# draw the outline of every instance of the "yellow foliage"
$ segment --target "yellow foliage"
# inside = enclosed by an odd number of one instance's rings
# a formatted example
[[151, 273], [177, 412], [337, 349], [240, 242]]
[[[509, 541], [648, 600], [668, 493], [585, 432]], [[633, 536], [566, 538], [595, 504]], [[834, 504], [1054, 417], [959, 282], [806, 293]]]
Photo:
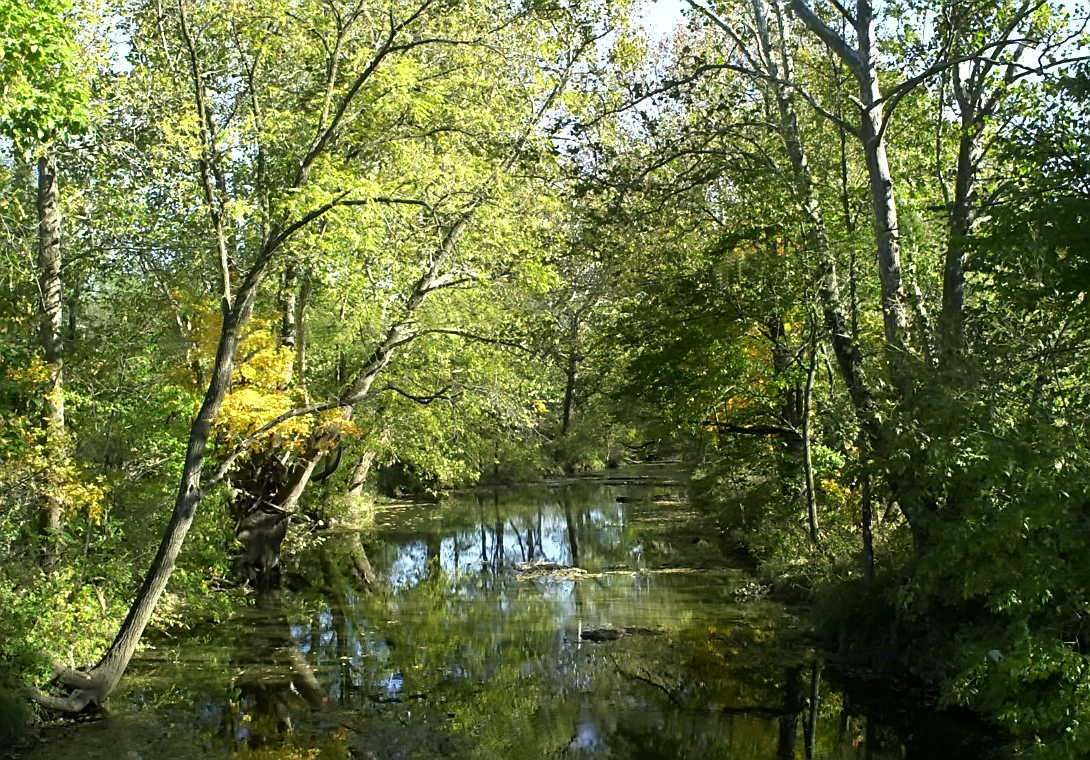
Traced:
[[771, 354], [771, 350], [766, 346], [752, 342], [745, 345], [743, 350], [747, 358], [753, 362], [759, 364], [769, 361]]
[[291, 382], [294, 359], [292, 351], [285, 347], [262, 347], [255, 353], [248, 357], [246, 362], [238, 368], [238, 379], [244, 381], [265, 387], [285, 387]]
[[28, 366], [23, 367], [15, 366], [8, 366], [5, 373], [11, 381], [24, 385], [36, 385], [43, 384], [49, 381], [50, 375], [49, 367], [41, 356], [36, 355]]
[[752, 407], [754, 402], [752, 398], [735, 395], [729, 398], [724, 402], [720, 404], [717, 410], [727, 414], [735, 413], [747, 410]]
[[[251, 322], [253, 328], [240, 345], [238, 366], [232, 386], [224, 400], [217, 421], [217, 431], [235, 440], [247, 437], [275, 418], [308, 403], [309, 399], [305, 387], [292, 387], [294, 356], [290, 349], [280, 346], [274, 320], [255, 318]], [[267, 434], [278, 438], [279, 444], [300, 453], [315, 430], [320, 430], [335, 437], [362, 435], [362, 431], [352, 423], [344, 420], [338, 410], [330, 410], [321, 414], [293, 417], [283, 422]]]
[[108, 492], [102, 476], [88, 479], [69, 464], [64, 470], [62, 480], [55, 485], [56, 493], [61, 503], [68, 507], [67, 511], [71, 514], [81, 508], [86, 510], [90, 521], [97, 522], [104, 517], [106, 501]]
[[[269, 391], [250, 384], [232, 388], [224, 400], [217, 423], [219, 428], [241, 437], [251, 434], [271, 419], [294, 408], [293, 399], [283, 391]], [[295, 431], [298, 424], [298, 417], [284, 423], [277, 432], [283, 435], [288, 435]]]
[[0, 440], [5, 455], [0, 461], [0, 482], [19, 484], [23, 496], [39, 502], [48, 501], [62, 506], [65, 520], [82, 511], [94, 522], [102, 519], [105, 514], [109, 490], [104, 476], [91, 474], [70, 458], [71, 444], [66, 436], [52, 430], [43, 430], [38, 422], [23, 416], [0, 417]]
[[826, 494], [842, 502], [846, 502], [852, 495], [852, 491], [835, 479], [824, 479], [819, 482], [821, 490]]

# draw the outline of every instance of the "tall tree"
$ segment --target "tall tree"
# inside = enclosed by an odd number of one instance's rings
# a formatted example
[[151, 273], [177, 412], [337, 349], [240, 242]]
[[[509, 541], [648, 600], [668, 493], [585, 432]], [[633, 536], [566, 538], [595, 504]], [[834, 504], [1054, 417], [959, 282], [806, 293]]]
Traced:
[[861, 142], [866, 162], [871, 195], [882, 297], [883, 322], [887, 344], [897, 352], [908, 347], [908, 320], [905, 290], [901, 272], [900, 233], [894, 183], [886, 148], [885, 132], [886, 128], [885, 99], [879, 82], [878, 18], [871, 0], [857, 0], [854, 15], [838, 3], [833, 3], [854, 34], [854, 42], [832, 28], [803, 0], [791, 0], [790, 6], [807, 28], [833, 50], [853, 74], [858, 86], [860, 126], [849, 129]]
[[[78, 52], [64, 15], [68, 7], [62, 2], [18, 2], [4, 3], [0, 13], [0, 85], [4, 93], [0, 109], [0, 130], [20, 153], [38, 152], [37, 175], [39, 338], [48, 372], [42, 423], [45, 433], [45, 446], [62, 451], [65, 427], [64, 396], [63, 280], [61, 214], [56, 143], [85, 125], [87, 90], [74, 68]], [[63, 504], [57, 482], [50, 482], [44, 490], [38, 514], [38, 529], [46, 543], [45, 560], [50, 564], [55, 560], [53, 546], [62, 523]]]
[[[402, 3], [375, 17], [360, 5], [308, 5], [308, 22], [284, 9], [181, 1], [169, 16], [150, 6], [139, 9], [132, 79], [154, 106], [138, 129], [162, 134], [171, 149], [159, 155], [171, 184], [162, 187], [189, 211], [181, 221], [199, 232], [198, 272], [213, 284], [220, 307], [218, 343], [202, 405], [191, 428], [173, 513], [153, 562], [111, 647], [89, 672], [65, 671], [62, 681], [75, 690], [68, 698], [34, 694], [43, 705], [72, 712], [103, 701], [117, 685], [161, 596], [201, 500], [228, 476], [254, 443], [277, 446], [266, 434], [286, 422], [340, 409], [340, 420], [348, 420], [401, 348], [430, 330], [420, 324], [432, 293], [476, 281], [502, 242], [488, 236], [508, 228], [500, 193], [525, 186], [524, 176], [545, 156], [540, 130], [581, 59], [592, 52], [595, 40], [572, 12], [514, 8], [498, 13], [482, 7], [453, 7], [428, 0]], [[375, 305], [379, 332], [364, 335], [368, 348], [347, 381], [327, 400], [264, 416], [247, 429], [217, 433], [217, 418], [232, 389], [236, 368], [247, 381], [247, 329], [262, 308], [263, 283], [289, 262], [293, 246], [317, 244], [327, 218], [346, 231], [366, 230], [365, 247], [349, 231], [344, 252], [351, 257], [371, 250], [386, 269], [372, 282], [387, 290], [391, 300]], [[288, 515], [340, 427], [333, 418], [299, 430], [300, 451], [283, 450], [292, 461], [273, 506]], [[481, 69], [510, 71], [514, 65], [528, 73], [500, 91], [491, 87], [500, 77], [477, 79]], [[203, 469], [213, 434], [223, 447], [216, 471], [206, 476]], [[545, 61], [555, 64], [554, 74], [540, 75]], [[182, 120], [155, 118], [179, 110]]]

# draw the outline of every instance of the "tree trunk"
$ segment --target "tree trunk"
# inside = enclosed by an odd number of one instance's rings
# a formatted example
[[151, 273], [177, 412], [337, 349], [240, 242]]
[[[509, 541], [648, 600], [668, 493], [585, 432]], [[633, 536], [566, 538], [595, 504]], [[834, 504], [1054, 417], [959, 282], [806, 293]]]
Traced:
[[578, 351], [578, 342], [579, 328], [578, 315], [573, 315], [570, 338], [571, 343], [567, 366], [565, 391], [562, 416], [562, 436], [568, 436], [571, 432], [575, 417], [578, 376], [580, 362]]
[[361, 586], [361, 590], [372, 590], [377, 583], [377, 579], [362, 543], [359, 532], [353, 530], [349, 544], [350, 554], [357, 581], [357, 585]]
[[825, 43], [847, 66], [857, 81], [862, 114], [859, 135], [866, 160], [875, 224], [876, 245], [878, 254], [884, 327], [887, 346], [895, 351], [906, 349], [908, 328], [901, 268], [898, 217], [892, 178], [885, 147], [883, 127], [883, 100], [879, 84], [875, 40], [877, 25], [870, 0], [857, 0], [855, 17], [852, 21], [856, 35], [856, 48], [851, 47], [845, 38], [828, 26], [804, 0], [791, 0], [791, 7], [805, 26]]
[[[777, 380], [785, 373], [789, 371], [794, 363], [794, 353], [786, 342], [786, 332], [782, 316], [776, 313], [766, 324], [772, 345], [773, 372]], [[799, 431], [803, 421], [803, 393], [799, 383], [795, 382], [783, 388], [780, 406], [779, 421], [784, 427]], [[796, 465], [802, 454], [802, 442], [801, 437], [786, 439], [789, 449]]]
[[562, 500], [565, 516], [569, 546], [571, 557], [571, 563], [573, 567], [581, 567], [580, 547], [578, 527], [572, 507], [571, 495], [565, 486], [564, 494]]
[[562, 435], [567, 437], [571, 433], [575, 418], [576, 394], [579, 366], [578, 357], [573, 353], [569, 355], [564, 399], [563, 406]]
[[802, 434], [806, 499], [810, 538], [815, 545], [820, 544], [821, 538], [818, 521], [814, 475], [811, 451], [811, 428], [810, 424], [813, 388], [817, 359], [816, 342], [816, 325], [815, 334], [811, 340], [808, 370], [803, 402]]
[[[40, 317], [39, 336], [48, 372], [48, 385], [45, 393], [42, 425], [45, 432], [45, 444], [55, 456], [61, 454], [65, 429], [63, 358], [63, 311], [61, 229], [61, 213], [55, 150], [50, 146], [38, 163], [37, 213], [38, 217], [38, 284], [40, 296], [39, 313]], [[43, 540], [42, 567], [52, 566], [56, 559], [56, 534], [62, 527], [63, 505], [59, 496], [57, 479], [52, 470], [47, 475], [38, 515], [38, 531]]]
[[262, 592], [278, 588], [281, 576], [281, 548], [292, 517], [296, 513], [298, 501], [333, 439], [333, 434], [316, 429], [302, 457], [292, 457], [275, 445], [267, 450], [253, 452], [246, 462], [234, 473], [233, 482], [238, 493], [232, 505], [232, 509], [238, 521], [235, 533], [244, 550], [236, 560], [236, 570], [240, 579]]
[[234, 309], [226, 310], [212, 377], [200, 410], [192, 425], [179, 488], [171, 518], [152, 564], [113, 643], [97, 664], [87, 673], [66, 670], [59, 674], [64, 684], [75, 689], [69, 697], [57, 698], [32, 690], [30, 696], [47, 708], [69, 712], [79, 712], [91, 705], [100, 705], [116, 687], [138, 645], [140, 639], [167, 584], [203, 493], [201, 487], [201, 471], [212, 426], [229, 387], [240, 338], [240, 329], [248, 321], [257, 291], [257, 282], [253, 282], [252, 287], [241, 295]]
[[40, 304], [40, 343], [43, 348], [49, 373], [49, 383], [45, 398], [44, 427], [62, 433], [65, 422], [63, 392], [63, 314], [61, 231], [61, 214], [55, 151], [51, 147], [38, 163], [38, 183], [37, 206], [39, 225], [39, 248], [38, 257]]
[[307, 364], [307, 335], [306, 310], [309, 298], [312, 278], [309, 268], [303, 275], [299, 290], [296, 319], [297, 335], [295, 350], [295, 373], [296, 381], [299, 386], [306, 386]]
[[814, 760], [817, 750], [817, 721], [820, 711], [820, 689], [822, 665], [820, 660], [815, 660], [811, 665], [811, 678], [810, 691], [808, 699], [808, 707], [804, 726], [805, 740], [805, 754], [806, 760]]
[[865, 468], [861, 480], [862, 495], [861, 514], [862, 543], [863, 553], [862, 560], [864, 585], [868, 588], [873, 587], [874, 577], [874, 555], [872, 525], [873, 521], [872, 506], [872, 493], [870, 476]]
[[779, 727], [777, 746], [777, 760], [795, 760], [796, 754], [795, 749], [799, 716], [802, 706], [802, 689], [799, 666], [793, 666], [786, 670], [785, 679], [783, 709], [783, 715], [778, 718]]
[[[377, 579], [362, 543], [358, 530], [345, 534], [340, 534], [334, 538], [343, 538], [344, 543], [332, 540], [325, 543], [320, 550], [322, 564], [329, 590], [335, 595], [338, 601], [347, 605], [347, 600], [343, 594], [341, 580], [345, 574], [341, 564], [347, 564], [347, 573], [357, 591], [371, 594], [377, 584]], [[334, 551], [340, 546], [347, 551]]]
[[78, 325], [80, 306], [81, 289], [78, 281], [70, 290], [67, 307], [67, 323], [66, 340], [70, 343], [76, 340], [78, 333]]
[[948, 236], [944, 264], [943, 297], [940, 319], [940, 342], [945, 354], [962, 349], [964, 342], [964, 329], [963, 318], [965, 294], [965, 273], [968, 257], [966, 244], [975, 224], [975, 205], [977, 170], [982, 154], [980, 143], [981, 128], [971, 122], [963, 125], [963, 132], [959, 140], [958, 160], [953, 202], [948, 221]]
[[[947, 193], [948, 235], [944, 264], [943, 297], [940, 315], [940, 360], [948, 359], [964, 347], [965, 270], [967, 263], [967, 240], [973, 234], [978, 215], [977, 201], [979, 170], [986, 151], [985, 138], [986, 126], [1009, 93], [1017, 90], [1011, 85], [1028, 73], [1016, 62], [1022, 58], [1024, 37], [1027, 33], [1026, 22], [1032, 27], [1038, 6], [1027, 4], [1021, 6], [1001, 24], [989, 25], [988, 32], [998, 31], [986, 60], [977, 59], [970, 67], [953, 66], [950, 70], [952, 91], [960, 122], [956, 173], [953, 198]], [[976, 21], [955, 11], [952, 18], [959, 19], [944, 28], [942, 43], [953, 54], [965, 48], [979, 45], [978, 35], [982, 30]], [[996, 78], [997, 68], [1006, 67], [1001, 80]], [[942, 97], [940, 107], [949, 107]], [[955, 2], [944, 13], [957, 7]]]
[[286, 379], [285, 387], [290, 387], [295, 380], [294, 367], [294, 354], [297, 342], [297, 270], [294, 264], [288, 264], [282, 276], [279, 298], [281, 315], [281, 326], [279, 338], [279, 346], [293, 353], [293, 366]]
[[903, 350], [906, 346], [908, 323], [905, 306], [905, 296], [901, 270], [900, 243], [896, 204], [891, 173], [886, 152], [884, 138], [879, 132], [883, 116], [876, 72], [871, 76], [860, 80], [860, 93], [868, 109], [863, 115], [862, 140], [868, 171], [875, 222], [884, 328], [887, 345], [895, 350]]
[[353, 467], [348, 482], [347, 493], [350, 498], [359, 498], [362, 496], [366, 481], [375, 458], [375, 453], [372, 451], [367, 451], [359, 458]]
[[882, 94], [879, 86], [877, 53], [875, 41], [877, 26], [870, 0], [858, 0], [856, 7], [857, 65], [852, 68], [858, 82], [860, 99], [865, 110], [862, 115], [861, 138], [868, 171], [875, 220], [884, 327], [887, 344], [896, 350], [905, 349], [908, 326], [901, 270], [900, 240], [897, 210], [892, 176], [887, 157], [883, 128], [884, 115]]

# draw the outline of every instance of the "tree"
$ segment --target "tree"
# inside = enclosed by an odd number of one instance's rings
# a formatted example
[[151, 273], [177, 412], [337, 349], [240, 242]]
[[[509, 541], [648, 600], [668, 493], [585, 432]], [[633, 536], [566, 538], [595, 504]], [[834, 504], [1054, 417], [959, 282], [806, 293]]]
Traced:
[[[75, 711], [103, 702], [119, 681], [163, 592], [199, 504], [256, 442], [268, 446], [267, 434], [287, 421], [336, 410], [345, 422], [372, 392], [376, 381], [401, 349], [428, 331], [423, 308], [434, 293], [480, 279], [491, 254], [490, 228], [505, 229], [501, 192], [522, 185], [520, 173], [548, 154], [541, 151], [540, 125], [556, 104], [578, 61], [593, 48], [594, 37], [561, 35], [568, 43], [549, 48], [542, 40], [577, 20], [562, 12], [545, 11], [543, 20], [518, 7], [499, 17], [484, 8], [456, 9], [427, 0], [400, 5], [387, 16], [371, 17], [363, 7], [307, 6], [310, 21], [303, 23], [284, 9], [241, 7], [217, 2], [191, 5], [182, 0], [168, 18], [143, 7], [134, 36], [134, 85], [146, 88], [147, 102], [183, 118], [157, 121], [151, 108], [135, 131], [160, 134], [171, 149], [158, 154], [170, 183], [162, 188], [186, 213], [182, 220], [201, 240], [198, 272], [213, 283], [220, 306], [218, 341], [201, 407], [191, 428], [173, 513], [150, 569], [112, 646], [89, 672], [63, 671], [63, 681], [76, 691], [64, 699], [34, 692], [36, 700], [53, 709]], [[212, 474], [202, 472], [221, 409], [231, 393], [237, 369], [246, 369], [247, 330], [261, 310], [263, 283], [301, 254], [299, 246], [316, 246], [329, 228], [346, 231], [348, 256], [373, 251], [386, 269], [375, 282], [393, 297], [380, 307], [377, 335], [368, 331], [364, 356], [329, 400], [293, 407], [228, 439]], [[277, 493], [276, 510], [289, 514], [342, 423], [326, 418], [293, 441], [304, 445]], [[538, 69], [543, 51], [558, 62], [552, 75], [525, 77], [526, 86], [493, 93], [486, 79], [473, 85], [466, 72], [480, 66]], [[371, 245], [355, 247], [351, 230], [364, 231]], [[286, 61], [298, 61], [300, 68], [286, 78]], [[492, 108], [486, 111], [470, 98], [483, 96]], [[308, 41], [310, 33], [320, 37], [318, 48]]]
[[844, 125], [862, 144], [870, 185], [882, 296], [883, 318], [886, 342], [896, 352], [908, 346], [908, 322], [905, 291], [901, 273], [900, 237], [894, 183], [886, 151], [885, 133], [887, 121], [884, 106], [885, 101], [879, 82], [878, 39], [878, 20], [870, 0], [857, 0], [854, 16], [838, 4], [834, 4], [854, 33], [855, 44], [826, 24], [804, 0], [791, 0], [790, 7], [808, 29], [830, 47], [849, 69], [857, 82], [860, 107], [860, 127]]
[[[11, 140], [16, 152], [22, 154], [39, 147], [37, 174], [39, 338], [48, 371], [43, 418], [46, 447], [64, 450], [64, 371], [61, 207], [55, 142], [85, 126], [88, 92], [74, 69], [77, 50], [64, 17], [66, 4], [53, 2], [25, 3], [21, 1], [6, 3], [0, 11], [0, 87], [4, 93], [0, 107], [0, 133]], [[48, 565], [55, 563], [55, 533], [61, 528], [63, 505], [56, 476], [45, 487], [38, 515], [38, 529], [47, 544], [42, 559]]]

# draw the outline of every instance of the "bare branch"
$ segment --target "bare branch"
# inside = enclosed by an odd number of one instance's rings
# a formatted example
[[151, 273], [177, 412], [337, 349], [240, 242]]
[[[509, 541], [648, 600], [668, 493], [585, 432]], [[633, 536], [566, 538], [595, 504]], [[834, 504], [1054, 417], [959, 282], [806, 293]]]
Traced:
[[[185, 0], [179, 0], [180, 28], [188, 52], [194, 95], [200, 126], [201, 156], [198, 160], [202, 187], [216, 240], [221, 272], [223, 308], [225, 313], [231, 309], [233, 302], [230, 258], [228, 251], [220, 197], [214, 185], [215, 164], [214, 123], [207, 100], [203, 79], [201, 75], [197, 49], [189, 30]], [[222, 185], [223, 181], [215, 180], [215, 184]]]
[[848, 11], [846, 7], [839, 2], [839, 0], [829, 0], [844, 19], [846, 19], [853, 28], [857, 27], [857, 22], [853, 15]]
[[774, 425], [756, 425], [748, 426], [707, 420], [698, 424], [705, 426], [713, 427], [719, 432], [748, 435], [767, 436], [776, 436], [791, 439], [799, 438], [799, 432], [792, 428]]
[[744, 58], [754, 71], [764, 71], [739, 35], [735, 31], [731, 24], [714, 11], [695, 0], [685, 0], [691, 7], [702, 14], [718, 27], [733, 41]]
[[452, 328], [432, 328], [419, 331], [418, 335], [437, 334], [455, 335], [472, 341], [496, 345], [501, 345], [513, 348], [529, 353], [533, 353], [533, 349], [525, 344], [520, 342], [500, 338], [488, 337], [477, 334], [464, 330]]
[[392, 384], [387, 384], [375, 390], [374, 394], [391, 391], [422, 405], [428, 405], [434, 401], [439, 400], [446, 400], [451, 397], [446, 393], [452, 388], [448, 385], [433, 394], [425, 396], [410, 393]]

